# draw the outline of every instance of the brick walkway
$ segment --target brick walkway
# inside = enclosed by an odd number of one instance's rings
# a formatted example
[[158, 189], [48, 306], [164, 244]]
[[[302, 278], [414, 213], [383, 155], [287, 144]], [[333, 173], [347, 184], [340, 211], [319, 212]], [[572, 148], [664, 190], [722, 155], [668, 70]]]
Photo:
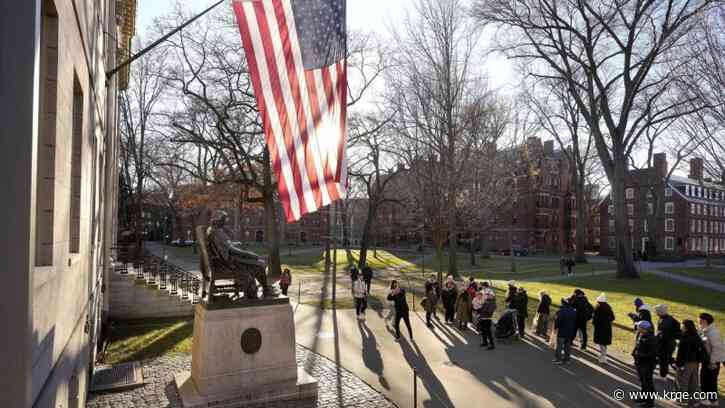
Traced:
[[[145, 386], [119, 392], [111, 393], [89, 394], [86, 408], [183, 408], [173, 380], [175, 373], [191, 369], [191, 356], [184, 354], [174, 354], [143, 362]], [[318, 380], [319, 390], [318, 399], [312, 407], [324, 408], [343, 407], [379, 408], [398, 407], [349, 371], [337, 366], [334, 362], [301, 346], [297, 346], [297, 362], [308, 370]], [[263, 408], [284, 408], [298, 406], [297, 404], [283, 403], [265, 404]]]

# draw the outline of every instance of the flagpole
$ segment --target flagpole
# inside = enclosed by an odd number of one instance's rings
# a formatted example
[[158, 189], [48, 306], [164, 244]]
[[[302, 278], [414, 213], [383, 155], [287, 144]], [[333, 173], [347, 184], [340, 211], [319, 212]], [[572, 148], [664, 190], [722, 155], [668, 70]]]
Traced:
[[111, 70], [106, 73], [106, 79], [109, 80], [119, 71], [133, 62], [172, 36], [218, 6], [226, 0], [219, 0], [197, 15], [188, 20], [170, 32], [166, 34], [126, 60]]

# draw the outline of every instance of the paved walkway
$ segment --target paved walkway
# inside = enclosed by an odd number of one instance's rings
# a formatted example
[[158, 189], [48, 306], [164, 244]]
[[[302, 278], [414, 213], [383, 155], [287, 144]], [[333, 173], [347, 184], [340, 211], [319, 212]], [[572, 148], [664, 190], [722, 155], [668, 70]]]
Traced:
[[[191, 356], [187, 354], [174, 354], [147, 361], [143, 364], [145, 385], [120, 392], [90, 394], [86, 406], [91, 408], [183, 408], [174, 383], [174, 375], [179, 372], [191, 369]], [[297, 362], [308, 370], [319, 381], [318, 400], [304, 406], [306, 407], [329, 408], [345, 407], [378, 408], [395, 408], [395, 404], [382, 394], [376, 391], [352, 373], [336, 364], [331, 360], [298, 345], [297, 350]], [[244, 407], [247, 408], [290, 408], [303, 406], [298, 403], [284, 403], [266, 404], [256, 407]]]
[[692, 285], [697, 286], [716, 291], [725, 293], [725, 285], [712, 282], [683, 275], [675, 274], [652, 269], [648, 270], [645, 270], [644, 273], [649, 273], [661, 277], [686, 283]]
[[[565, 367], [552, 365], [552, 350], [541, 341], [534, 339], [514, 342], [510, 344], [498, 344], [496, 350], [490, 351], [479, 347], [479, 337], [470, 330], [463, 332], [438, 322], [433, 331], [425, 327], [422, 314], [411, 313], [411, 319], [415, 341], [409, 341], [406, 334], [400, 343], [395, 342], [386, 311], [369, 311], [365, 323], [358, 322], [352, 310], [322, 310], [301, 304], [296, 310], [297, 342], [344, 366], [403, 407], [413, 407], [413, 368], [421, 378], [418, 384], [419, 407], [468, 407], [479, 406], [502, 407], [618, 407], [635, 406], [631, 402], [623, 403], [613, 398], [614, 390], [635, 391], [638, 383], [628, 356], [616, 355], [609, 365], [601, 366], [596, 363], [596, 357], [588, 352], [574, 352], [574, 361]], [[662, 380], [657, 380], [657, 390], [673, 389]]]

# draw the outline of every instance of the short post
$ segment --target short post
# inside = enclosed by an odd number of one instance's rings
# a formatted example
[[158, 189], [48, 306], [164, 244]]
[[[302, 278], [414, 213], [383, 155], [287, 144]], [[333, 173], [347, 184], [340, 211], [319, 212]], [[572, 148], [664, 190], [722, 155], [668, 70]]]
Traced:
[[302, 282], [301, 278], [298, 282], [298, 301], [297, 299], [298, 304], [301, 303], [301, 286]]
[[413, 404], [413, 408], [417, 408], [418, 404], [417, 403], [418, 396], [417, 398], [417, 372], [415, 368], [413, 368], [413, 400], [414, 398]]

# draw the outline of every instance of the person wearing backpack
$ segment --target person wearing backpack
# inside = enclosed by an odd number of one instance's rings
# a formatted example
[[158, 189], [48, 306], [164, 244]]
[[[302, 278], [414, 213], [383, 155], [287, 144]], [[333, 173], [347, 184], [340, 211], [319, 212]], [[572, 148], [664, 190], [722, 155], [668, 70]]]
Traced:
[[288, 295], [288, 288], [290, 287], [292, 280], [291, 273], [289, 269], [287, 268], [286, 267], [280, 277], [279, 284], [283, 295], [286, 296]]
[[592, 319], [594, 309], [583, 291], [579, 289], [575, 289], [573, 294], [570, 300], [570, 304], [573, 306], [577, 313], [577, 333], [579, 333], [581, 338], [581, 350], [586, 350], [588, 338], [587, 329], [587, 322]]
[[688, 319], [681, 322], [684, 330], [679, 343], [674, 363], [677, 368], [676, 378], [679, 392], [688, 392], [689, 399], [692, 399], [694, 394], [699, 389], [698, 376], [699, 365], [707, 359], [705, 348], [696, 327], [694, 321]]
[[660, 304], [655, 306], [655, 311], [659, 319], [657, 326], [657, 335], [660, 346], [660, 352], [658, 357], [659, 361], [659, 373], [662, 378], [666, 378], [668, 374], [670, 364], [672, 363], [672, 357], [676, 348], [677, 341], [681, 335], [680, 323], [670, 315], [668, 313], [667, 305]]

